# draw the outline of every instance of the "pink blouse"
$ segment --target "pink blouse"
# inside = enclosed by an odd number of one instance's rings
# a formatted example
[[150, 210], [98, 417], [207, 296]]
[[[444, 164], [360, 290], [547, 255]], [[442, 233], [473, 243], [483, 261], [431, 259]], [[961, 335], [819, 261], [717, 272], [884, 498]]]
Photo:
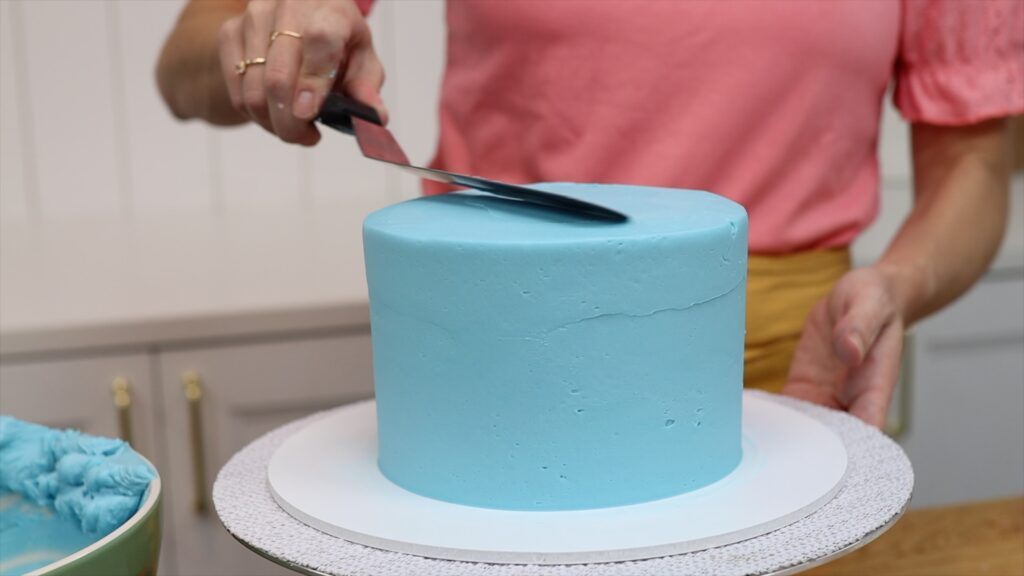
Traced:
[[[440, 139], [433, 166], [518, 183], [545, 181], [600, 182], [705, 189], [743, 203], [750, 215], [750, 250], [759, 254], [846, 246], [874, 219], [878, 209], [879, 170], [876, 151], [882, 102], [888, 85], [895, 81], [895, 106], [911, 121], [955, 126], [1024, 111], [1024, 3], [1019, 0], [928, 0], [878, 1], [746, 0], [632, 1], [556, 0], [484, 1], [449, 0], [447, 7], [448, 48], [440, 111]], [[427, 194], [445, 190], [427, 182]]]

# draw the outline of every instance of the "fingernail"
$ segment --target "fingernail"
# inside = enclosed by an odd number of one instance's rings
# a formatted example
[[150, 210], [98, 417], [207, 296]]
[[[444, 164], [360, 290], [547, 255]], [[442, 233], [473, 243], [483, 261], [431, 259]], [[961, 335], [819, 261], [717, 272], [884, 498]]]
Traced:
[[295, 115], [300, 118], [312, 118], [316, 113], [315, 96], [312, 91], [306, 90], [302, 90], [299, 94], [296, 100], [293, 111]]
[[850, 335], [850, 340], [853, 346], [856, 351], [858, 361], [862, 361], [864, 357], [864, 344], [862, 338], [857, 334], [855, 333]]

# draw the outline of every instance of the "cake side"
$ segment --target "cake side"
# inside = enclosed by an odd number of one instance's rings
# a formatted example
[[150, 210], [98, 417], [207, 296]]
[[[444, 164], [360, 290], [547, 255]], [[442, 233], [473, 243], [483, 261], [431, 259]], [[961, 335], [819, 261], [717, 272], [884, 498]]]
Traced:
[[544, 185], [557, 191], [566, 186], [581, 197], [622, 210], [632, 217], [625, 225], [596, 224], [561, 215], [539, 215], [524, 207], [470, 193], [420, 199], [383, 209], [366, 219], [364, 239], [370, 297], [379, 428], [379, 461], [382, 472], [396, 484], [419, 494], [457, 503], [497, 508], [543, 510], [590, 508], [634, 503], [673, 495], [704, 486], [726, 475], [739, 462], [746, 254], [746, 215], [740, 206], [708, 193], [636, 187]]

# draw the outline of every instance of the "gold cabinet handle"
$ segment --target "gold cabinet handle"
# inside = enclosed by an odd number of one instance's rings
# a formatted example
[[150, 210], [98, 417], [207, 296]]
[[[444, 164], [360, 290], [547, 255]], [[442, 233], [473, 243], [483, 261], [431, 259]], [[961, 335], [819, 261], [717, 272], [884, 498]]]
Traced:
[[203, 397], [203, 389], [199, 375], [191, 370], [182, 374], [181, 378], [185, 397], [188, 407], [189, 430], [193, 472], [194, 501], [193, 505], [196, 512], [200, 514], [205, 514], [209, 508], [206, 485], [205, 452], [201, 413], [201, 401]]
[[132, 444], [131, 411], [132, 402], [131, 389], [131, 385], [128, 379], [123, 377], [117, 377], [112, 382], [111, 387], [113, 399], [113, 403], [117, 414], [118, 424], [118, 434], [120, 438], [129, 444]]

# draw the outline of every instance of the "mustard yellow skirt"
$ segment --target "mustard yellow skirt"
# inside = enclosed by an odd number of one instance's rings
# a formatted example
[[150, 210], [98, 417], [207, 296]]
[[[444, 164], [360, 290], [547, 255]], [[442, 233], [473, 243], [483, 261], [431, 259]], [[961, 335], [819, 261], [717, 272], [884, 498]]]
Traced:
[[786, 380], [795, 349], [807, 317], [816, 303], [829, 292], [838, 279], [850, 269], [850, 256], [847, 248], [821, 251], [810, 251], [778, 256], [750, 255], [748, 267], [744, 380], [745, 386], [779, 393]]

